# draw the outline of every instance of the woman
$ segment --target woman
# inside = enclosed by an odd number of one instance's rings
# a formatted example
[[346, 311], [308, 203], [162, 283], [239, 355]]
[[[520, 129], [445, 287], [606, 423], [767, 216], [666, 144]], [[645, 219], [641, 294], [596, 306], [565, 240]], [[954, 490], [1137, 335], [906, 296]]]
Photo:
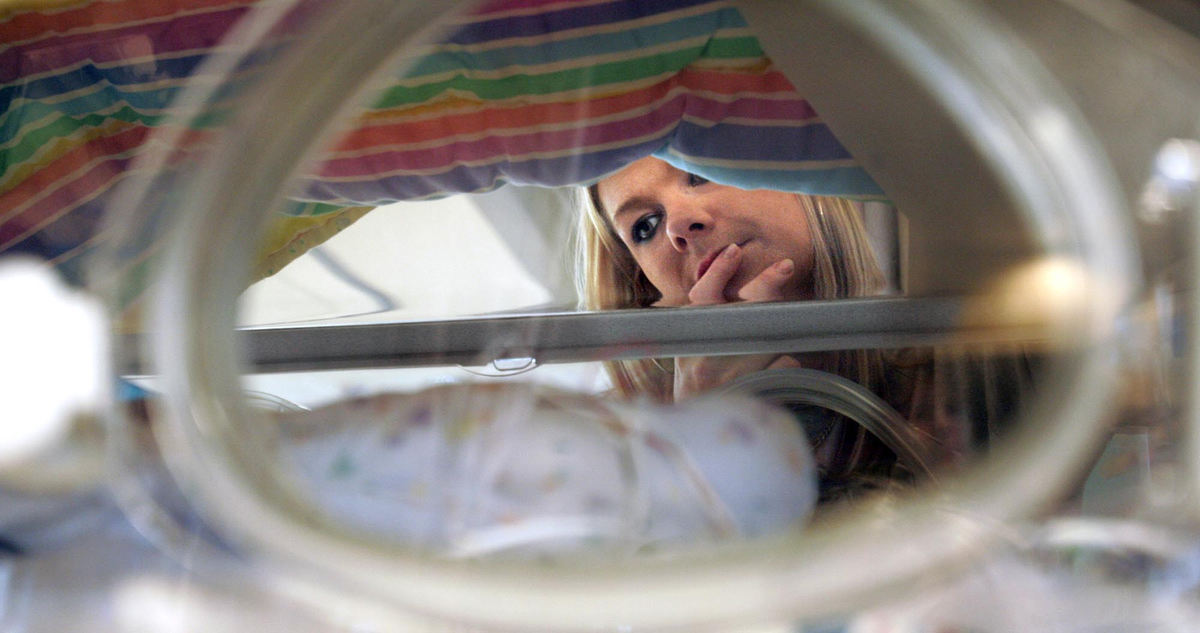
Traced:
[[[860, 297], [878, 294], [883, 281], [854, 203], [843, 199], [800, 195], [767, 190], [749, 191], [712, 183], [648, 156], [588, 188], [588, 202], [582, 229], [582, 292], [589, 310], [660, 306], [707, 305], [738, 301], [768, 301]], [[714, 387], [751, 370], [801, 366], [801, 360], [787, 354], [772, 357], [681, 359], [669, 370], [656, 360], [613, 363], [609, 369], [617, 389], [624, 395], [647, 394], [670, 401]], [[858, 351], [808, 360], [822, 363], [820, 368], [849, 377], [870, 387], [879, 385], [879, 355]]]
[[[745, 302], [864, 297], [879, 293], [883, 281], [854, 203], [841, 199], [763, 190], [747, 191], [709, 181], [648, 156], [589, 187], [582, 226], [581, 292], [589, 309], [682, 306]], [[955, 461], [986, 440], [995, 417], [1007, 417], [1028, 382], [1027, 367], [1020, 367], [1015, 396], [995, 395], [994, 384], [970, 385], [974, 379], [960, 356], [948, 362], [934, 362], [931, 352], [859, 350], [813, 354], [781, 354], [614, 361], [607, 367], [618, 392], [626, 396], [648, 396], [665, 401], [691, 396], [757, 370], [805, 366], [835, 373], [864, 385], [898, 410], [935, 445], [942, 462]], [[829, 474], [887, 470], [888, 451], [854, 425], [842, 424], [833, 432], [812, 433], [819, 461]], [[979, 395], [973, 404], [963, 394]]]

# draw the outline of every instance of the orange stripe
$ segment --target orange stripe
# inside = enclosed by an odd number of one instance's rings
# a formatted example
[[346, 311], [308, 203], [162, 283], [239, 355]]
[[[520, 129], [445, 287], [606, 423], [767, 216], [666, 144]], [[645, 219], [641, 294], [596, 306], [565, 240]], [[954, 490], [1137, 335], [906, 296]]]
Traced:
[[[678, 85], [705, 92], [728, 95], [778, 95], [799, 97], [785, 77], [777, 72], [752, 74], [706, 70], [686, 69], [673, 78], [635, 91], [600, 97], [593, 95], [581, 100], [528, 104], [516, 99], [489, 105], [484, 101], [450, 97], [434, 105], [373, 112], [362, 117], [359, 127], [346, 135], [335, 146], [333, 154], [348, 153], [385, 145], [428, 142], [439, 137], [473, 134], [490, 131], [586, 121], [649, 106], [664, 97], [672, 87]], [[415, 114], [432, 114], [427, 120], [408, 118]], [[386, 121], [404, 116], [407, 120], [391, 123]]]
[[472, 134], [490, 130], [519, 129], [535, 125], [546, 125], [591, 119], [647, 106], [668, 93], [672, 82], [662, 82], [644, 90], [602, 99], [529, 105], [525, 104], [489, 107], [475, 111], [389, 125], [364, 126], [351, 132], [337, 144], [334, 151], [339, 153], [392, 144], [428, 142], [443, 137]]

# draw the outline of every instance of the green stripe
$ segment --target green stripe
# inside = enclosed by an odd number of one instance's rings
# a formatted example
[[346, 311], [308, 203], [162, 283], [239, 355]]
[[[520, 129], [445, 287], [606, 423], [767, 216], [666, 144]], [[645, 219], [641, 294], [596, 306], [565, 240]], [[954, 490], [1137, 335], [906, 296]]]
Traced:
[[690, 47], [683, 50], [656, 56], [618, 61], [591, 67], [577, 68], [536, 75], [516, 75], [495, 79], [476, 79], [459, 76], [440, 82], [411, 86], [397, 86], [385, 91], [372, 107], [377, 110], [427, 102], [449, 90], [471, 93], [485, 100], [499, 100], [524, 95], [544, 95], [584, 88], [618, 84], [678, 71], [696, 59], [701, 51], [701, 47]]
[[[41, 147], [61, 138], [67, 138], [80, 129], [89, 128], [98, 128], [110, 121], [114, 120], [151, 127], [159, 125], [164, 119], [164, 115], [152, 115], [141, 113], [127, 105], [110, 114], [91, 114], [80, 117], [62, 116], [30, 131], [22, 135], [16, 145], [9, 149], [0, 153], [0, 180], [6, 175], [10, 167], [20, 164], [32, 158]], [[207, 129], [220, 125], [229, 114], [228, 110], [206, 113], [192, 121], [191, 129]]]
[[756, 37], [750, 36], [739, 36], [741, 37], [713, 38], [709, 41], [702, 54], [702, 58], [727, 59], [748, 58], [753, 59], [766, 57]]
[[542, 95], [581, 89], [620, 84], [679, 71], [699, 59], [762, 59], [764, 54], [756, 38], [749, 36], [711, 38], [701, 46], [691, 46], [671, 52], [540, 74], [514, 74], [496, 78], [482, 79], [458, 76], [439, 82], [401, 84], [385, 90], [372, 107], [377, 110], [424, 103], [449, 90], [466, 92], [487, 100], [509, 99], [523, 95]]
[[327, 215], [339, 212], [350, 207], [344, 205], [314, 202], [290, 201], [280, 209], [279, 213], [286, 216], [299, 217], [314, 217]]
[[[437, 74], [469, 67], [480, 70], [493, 70], [516, 66], [529, 66], [554, 61], [593, 58], [597, 56], [621, 53], [636, 54], [648, 41], [659, 45], [702, 37], [713, 38], [724, 28], [740, 28], [746, 26], [739, 13], [728, 7], [721, 7], [701, 14], [676, 18], [668, 22], [638, 26], [635, 19], [628, 28], [616, 31], [587, 32], [564, 39], [546, 39], [541, 36], [522, 37], [507, 46], [464, 51], [457, 49], [439, 50], [435, 47], [434, 52], [418, 60], [415, 66], [404, 75], [409, 78]], [[571, 32], [567, 29], [559, 33]]]
[[127, 106], [121, 108], [110, 114], [92, 114], [80, 117], [62, 116], [30, 131], [21, 136], [16, 145], [0, 154], [0, 175], [7, 172], [9, 167], [31, 159], [39, 149], [57, 139], [69, 137], [73, 133], [84, 128], [96, 128], [108, 121], [117, 120], [128, 123], [135, 123], [147, 126], [154, 126], [159, 120], [161, 115], [144, 115]]

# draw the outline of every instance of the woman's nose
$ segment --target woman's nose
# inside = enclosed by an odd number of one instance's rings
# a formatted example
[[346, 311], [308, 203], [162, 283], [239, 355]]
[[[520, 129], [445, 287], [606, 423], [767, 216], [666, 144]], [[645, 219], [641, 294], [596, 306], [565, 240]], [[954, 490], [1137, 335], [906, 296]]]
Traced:
[[679, 252], [685, 252], [690, 248], [694, 247], [694, 242], [699, 236], [712, 229], [713, 218], [698, 205], [694, 204], [681, 204], [667, 211], [666, 232], [672, 246]]

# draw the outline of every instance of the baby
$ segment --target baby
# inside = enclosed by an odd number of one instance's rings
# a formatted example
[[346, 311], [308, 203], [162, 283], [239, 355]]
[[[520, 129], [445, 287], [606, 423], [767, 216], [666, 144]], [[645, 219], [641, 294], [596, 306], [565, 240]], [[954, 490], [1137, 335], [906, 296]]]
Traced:
[[672, 406], [636, 405], [521, 383], [446, 385], [411, 394], [387, 394], [341, 402], [313, 411], [281, 414], [283, 458], [299, 487], [318, 508], [351, 528], [450, 557], [580, 555], [612, 556], [659, 554], [701, 544], [779, 533], [805, 522], [817, 500], [817, 479], [811, 451], [795, 419], [787, 412], [751, 399], [707, 397]]

